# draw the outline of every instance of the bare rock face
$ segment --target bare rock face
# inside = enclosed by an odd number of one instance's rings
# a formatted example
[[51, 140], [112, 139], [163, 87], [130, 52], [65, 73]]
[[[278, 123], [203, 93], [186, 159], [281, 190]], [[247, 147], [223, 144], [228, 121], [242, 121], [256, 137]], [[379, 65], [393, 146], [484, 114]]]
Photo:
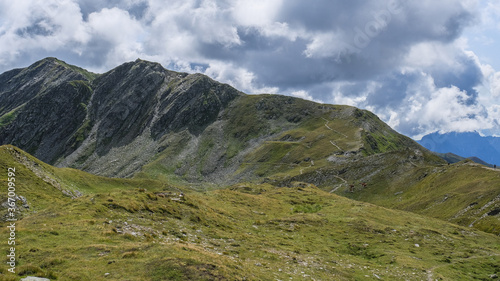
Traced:
[[[24, 69], [17, 69], [0, 74], [0, 144], [14, 144], [47, 163], [62, 166], [69, 166], [108, 176], [125, 176], [130, 175], [151, 159], [158, 151], [161, 145], [159, 140], [170, 132], [178, 133], [187, 130], [188, 134], [195, 136], [200, 135], [206, 127], [215, 121], [217, 117], [231, 101], [243, 94], [228, 85], [219, 83], [201, 74], [178, 73], [164, 69], [160, 64], [139, 60], [124, 64], [99, 76], [53, 58], [46, 58]], [[124, 151], [129, 151], [130, 157], [119, 157]]]
[[49, 281], [51, 280], [46, 278], [36, 277], [29, 276], [21, 279], [19, 280], [23, 281]]
[[208, 125], [214, 122], [220, 111], [224, 109], [230, 101], [242, 94], [230, 86], [219, 83], [201, 74], [190, 75], [166, 70], [159, 64], [139, 60], [133, 63], [127, 63], [101, 76], [93, 83], [95, 91], [92, 100], [92, 109], [90, 119], [99, 121], [97, 128], [97, 154], [104, 155], [113, 147], [119, 147], [129, 144], [137, 137], [147, 131], [156, 140], [167, 133], [188, 129], [191, 134], [199, 135]]
[[53, 58], [47, 58], [35, 63], [28, 68], [11, 70], [0, 75], [0, 115], [7, 113], [39, 95], [48, 92], [55, 87], [68, 82], [80, 80], [88, 81], [85, 70], [74, 67], [72, 68], [63, 62]]
[[67, 147], [69, 139], [74, 135], [86, 116], [86, 108], [92, 93], [89, 82], [85, 76], [67, 67], [55, 59], [45, 59], [25, 69], [12, 71], [0, 76], [0, 102], [1, 106], [0, 113], [4, 120], [0, 127], [0, 143], [16, 145], [46, 162], [53, 163], [58, 158], [70, 152], [71, 146]]

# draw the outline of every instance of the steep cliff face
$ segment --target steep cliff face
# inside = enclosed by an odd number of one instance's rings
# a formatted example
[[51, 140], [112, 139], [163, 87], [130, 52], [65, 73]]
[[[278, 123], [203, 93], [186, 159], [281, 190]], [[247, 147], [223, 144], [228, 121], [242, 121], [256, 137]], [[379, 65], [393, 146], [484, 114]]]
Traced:
[[60, 157], [66, 155], [71, 152], [72, 146], [68, 142], [75, 134], [86, 115], [87, 108], [92, 92], [89, 78], [93, 75], [84, 71], [78, 72], [57, 59], [49, 58], [36, 63], [25, 69], [16, 70], [5, 73], [0, 76], [0, 120], [0, 143], [11, 144], [21, 147], [44, 161], [52, 163]]
[[25, 69], [19, 69], [7, 72], [0, 76], [0, 100], [2, 105], [0, 119], [0, 143], [15, 145], [24, 149], [38, 158], [48, 163], [79, 168], [99, 174], [115, 176], [129, 176], [154, 156], [161, 144], [160, 139], [166, 134], [186, 131], [190, 135], [199, 136], [209, 124], [214, 122], [221, 111], [235, 98], [244, 94], [227, 85], [219, 83], [203, 75], [180, 73], [166, 70], [159, 64], [140, 60], [124, 64], [102, 75], [96, 75], [53, 58], [48, 58], [36, 63]]
[[118, 67], [96, 79], [93, 84], [94, 93], [90, 103], [89, 113], [84, 125], [88, 128], [82, 144], [75, 152], [60, 161], [57, 165], [70, 166], [82, 169], [98, 174], [116, 176], [130, 176], [137, 171], [145, 164], [151, 161], [162, 147], [168, 146], [168, 139], [179, 134], [183, 134], [195, 137], [203, 133], [204, 129], [215, 121], [218, 116], [232, 100], [244, 94], [227, 85], [219, 83], [203, 75], [180, 73], [166, 70], [160, 64], [138, 60]]
[[0, 75], [0, 116], [1, 116], [15, 109], [36, 97], [40, 95], [49, 93], [55, 88], [71, 81], [88, 81], [94, 75], [80, 68], [70, 66], [54, 58], [46, 58], [24, 69], [17, 69], [6, 72]]

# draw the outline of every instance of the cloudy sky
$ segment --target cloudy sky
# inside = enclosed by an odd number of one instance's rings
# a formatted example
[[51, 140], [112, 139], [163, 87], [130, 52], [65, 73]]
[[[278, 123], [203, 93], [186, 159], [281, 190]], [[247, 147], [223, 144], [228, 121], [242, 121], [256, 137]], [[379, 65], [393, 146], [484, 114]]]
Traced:
[[159, 62], [168, 69], [189, 72], [201, 72], [250, 94], [273, 93], [289, 95], [325, 103], [348, 104], [373, 111], [398, 131], [415, 138], [436, 131], [479, 131], [486, 135], [500, 135], [500, 0], [349, 0], [205, 0], [26, 0], [20, 1], [0, 0], [0, 72], [19, 67], [25, 67], [42, 58], [52, 56], [99, 73], [105, 72], [125, 62], [139, 58]]

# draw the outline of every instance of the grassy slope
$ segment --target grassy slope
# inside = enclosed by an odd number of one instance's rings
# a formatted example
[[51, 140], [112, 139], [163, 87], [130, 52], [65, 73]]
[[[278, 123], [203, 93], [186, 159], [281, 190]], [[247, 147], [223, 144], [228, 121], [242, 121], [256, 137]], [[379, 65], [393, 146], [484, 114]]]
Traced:
[[456, 164], [439, 166], [421, 166], [406, 174], [400, 176], [391, 182], [384, 182], [380, 179], [381, 184], [375, 182], [365, 190], [356, 192], [347, 196], [355, 199], [369, 202], [379, 205], [418, 213], [453, 222], [466, 226], [472, 225], [479, 229], [496, 234], [500, 234], [500, 217], [498, 213], [500, 209], [500, 194], [498, 188], [500, 184], [500, 170], [496, 170], [474, 163], [470, 159]]
[[[391, 210], [352, 200], [325, 192], [312, 185], [294, 184], [290, 187], [279, 188], [266, 184], [237, 184], [226, 189], [203, 192], [186, 192], [184, 199], [177, 201], [179, 189], [159, 181], [114, 179], [99, 178], [76, 170], [52, 168], [8, 145], [0, 148], [0, 169], [16, 166], [18, 194], [27, 198], [31, 208], [23, 212], [24, 218], [17, 223], [18, 273], [43, 276], [59, 280], [101, 280], [109, 272], [108, 280], [287, 280], [356, 280], [380, 278], [387, 280], [421, 280], [429, 278], [447, 280], [484, 279], [500, 271], [500, 238], [485, 233], [406, 212]], [[59, 183], [62, 190], [79, 190], [84, 195], [74, 199], [62, 194], [55, 183]], [[21, 277], [7, 274], [6, 267], [2, 263], [0, 279], [16, 280]], [[0, 233], [1, 237], [7, 237], [6, 228], [2, 227]], [[43, 181], [44, 176], [48, 176], [55, 181]], [[4, 175], [0, 184], [7, 186]]]
[[[220, 130], [209, 129], [195, 142], [190, 142], [188, 136], [178, 135], [164, 151], [139, 174], [137, 178], [174, 179], [182, 185], [183, 171], [177, 178], [172, 177], [179, 167], [194, 166], [198, 174], [198, 184], [191, 184], [200, 190], [217, 188], [217, 185], [203, 184], [203, 174], [207, 166], [219, 161], [218, 166], [236, 166], [233, 171], [223, 172], [219, 178], [227, 177], [237, 181], [267, 182], [286, 187], [290, 182], [299, 181], [312, 183], [326, 191], [333, 191], [340, 195], [388, 207], [411, 211], [468, 226], [472, 224], [479, 229], [500, 235], [500, 215], [487, 216], [500, 208], [498, 196], [498, 173], [472, 165], [445, 166], [444, 161], [407, 138], [393, 131], [373, 114], [350, 107], [333, 105], [322, 105], [287, 97], [263, 95], [241, 97], [226, 111], [222, 119], [227, 121]], [[194, 152], [177, 158], [171, 156], [189, 148]], [[351, 184], [355, 185], [355, 192], [351, 194], [346, 192]], [[367, 183], [367, 189], [361, 188], [363, 182]]]
[[99, 74], [93, 73], [77, 66], [68, 64], [66, 62], [56, 59], [55, 59], [58, 63], [66, 67], [67, 68], [71, 69], [81, 74], [87, 79], [90, 81], [92, 81], [101, 75]]
[[[437, 162], [442, 161], [409, 139], [393, 131], [372, 113], [347, 106], [333, 105], [325, 105], [290, 97], [271, 95], [248, 95], [237, 98], [220, 117], [219, 122], [209, 127], [197, 138], [184, 133], [172, 134], [164, 150], [152, 161], [142, 169], [142, 173], [136, 176], [158, 178], [165, 174], [177, 174], [179, 180], [204, 181], [215, 174], [215, 181], [222, 178], [227, 179], [225, 183], [254, 180], [260, 181], [265, 177], [278, 182], [288, 178], [300, 177], [309, 173], [313, 174], [320, 169], [342, 170], [348, 166], [355, 155], [357, 159], [382, 153], [407, 149], [420, 149], [429, 162]], [[323, 182], [314, 182], [324, 187], [330, 183], [331, 178]], [[315, 181], [310, 178], [301, 177], [301, 181]], [[352, 179], [347, 179], [354, 180], [359, 176], [348, 173]], [[345, 162], [343, 166], [338, 163]]]

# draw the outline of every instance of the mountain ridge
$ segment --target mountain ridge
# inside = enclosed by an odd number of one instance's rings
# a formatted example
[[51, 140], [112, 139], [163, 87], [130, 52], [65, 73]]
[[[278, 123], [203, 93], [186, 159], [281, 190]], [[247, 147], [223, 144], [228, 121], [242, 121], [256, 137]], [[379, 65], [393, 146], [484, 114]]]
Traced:
[[[248, 95], [203, 75], [182, 73], [166, 70], [160, 64], [141, 60], [126, 63], [102, 74], [92, 76], [82, 74], [83, 70], [53, 59], [46, 59], [20, 71], [0, 75], [0, 79], [14, 83], [13, 76], [22, 81], [39, 81], [38, 76], [29, 78], [29, 74], [44, 66], [56, 77], [69, 77], [69, 80], [47, 79], [56, 82], [28, 90], [25, 103], [14, 112], [0, 117], [0, 142], [16, 145], [38, 158], [55, 166], [75, 168], [101, 176], [158, 180], [185, 186], [201, 191], [228, 186], [242, 182], [263, 183], [281, 187], [291, 186], [295, 182], [310, 183], [325, 191], [393, 208], [406, 209], [405, 205], [393, 203], [395, 193], [411, 191], [406, 205], [413, 206], [412, 211], [468, 224], [478, 219], [491, 222], [492, 226], [480, 223], [478, 229], [500, 234], [500, 222], [490, 217], [500, 205], [493, 200], [496, 196], [490, 186], [481, 184], [474, 196], [456, 196], [463, 200], [457, 205], [433, 205], [429, 202], [442, 200], [444, 195], [437, 189], [431, 189], [431, 198], [421, 199], [418, 191], [445, 181], [447, 192], [453, 193], [470, 183], [466, 180], [455, 182], [440, 176], [446, 169], [446, 162], [409, 138], [397, 133], [371, 112], [348, 106], [321, 104], [292, 97], [276, 95]], [[496, 173], [480, 173], [483, 181], [494, 181]], [[0, 99], [6, 99], [13, 95], [12, 91], [1, 90]], [[474, 212], [461, 213], [467, 206], [477, 202]], [[21, 101], [25, 92], [18, 90], [16, 100]], [[426, 212], [430, 209], [442, 211], [445, 207], [447, 212]], [[81, 79], [94, 78], [90, 80], [72, 80], [72, 76]]]
[[[42, 87], [34, 88], [29, 92], [18, 90], [18, 98], [25, 96], [27, 107], [21, 107], [10, 114], [11, 118], [0, 127], [0, 143], [8, 143], [16, 145], [44, 161], [57, 166], [69, 166], [108, 176], [131, 176], [163, 150], [173, 145], [184, 146], [183, 150], [193, 158], [201, 156], [228, 164], [235, 155], [238, 160], [230, 171], [235, 172], [237, 165], [245, 161], [241, 152], [253, 145], [257, 147], [268, 141], [276, 141], [276, 137], [288, 130], [306, 125], [325, 130], [335, 138], [320, 143], [330, 143], [337, 153], [344, 154], [350, 149], [339, 146], [344, 144], [356, 149], [350, 153], [374, 154], [397, 149], [402, 146], [412, 146], [420, 150], [411, 140], [396, 133], [371, 113], [350, 107], [323, 105], [290, 97], [271, 96], [248, 96], [225, 84], [221, 84], [201, 74], [178, 73], [164, 69], [160, 64], [139, 60], [121, 65], [103, 74], [91, 76], [82, 74], [84, 70], [70, 66], [56, 59], [50, 58], [36, 63], [18, 73], [16, 77], [29, 80], [32, 73], [44, 66], [56, 77], [63, 77]], [[346, 134], [336, 132], [334, 125], [346, 127], [337, 120], [326, 120], [339, 118], [363, 131], [352, 133], [349, 141]], [[216, 134], [225, 138], [220, 139], [219, 151], [214, 151], [211, 143], [202, 133]], [[195, 163], [201, 171], [197, 175], [194, 171], [188, 172], [187, 178], [193, 179], [214, 169], [201, 167]], [[9, 99], [12, 90], [0, 89], [0, 98]], [[9, 84], [17, 82], [8, 73], [1, 76]], [[33, 104], [42, 105], [50, 110], [37, 109]], [[183, 145], [190, 140], [194, 147], [189, 148]], [[53, 136], [47, 137], [46, 131], [55, 132]], [[31, 124], [31, 129], [22, 128], [27, 123]], [[36, 75], [31, 80], [44, 80]], [[197, 143], [200, 138], [209, 143]], [[199, 145], [212, 146], [207, 150]], [[237, 116], [242, 112], [248, 116]], [[122, 159], [125, 154], [130, 159]], [[324, 160], [328, 155], [320, 155]], [[85, 77], [94, 77], [90, 81]], [[66, 106], [57, 106], [63, 102]], [[67, 81], [61, 82], [65, 76]]]
[[443, 134], [436, 132], [425, 136], [417, 143], [419, 143], [428, 149], [440, 153], [452, 153], [465, 158], [477, 157], [489, 164], [500, 166], [500, 137], [482, 136], [476, 132], [467, 132], [461, 133], [455, 132]]
[[452, 164], [457, 163], [463, 161], [467, 159], [474, 161], [476, 163], [481, 164], [492, 168], [495, 166], [494, 165], [487, 163], [481, 159], [477, 157], [467, 157], [469, 158], [462, 157], [453, 153], [441, 153], [435, 152], [433, 153], [437, 155], [440, 157], [445, 160], [449, 163]]
[[[192, 97], [199, 91], [190, 87], [203, 87], [204, 82], [214, 81], [206, 77], [200, 83], [198, 74], [177, 73], [165, 70], [158, 64], [140, 60], [122, 65], [106, 73], [97, 76], [91, 81], [74, 69], [78, 69], [53, 58], [49, 58], [36, 63], [18, 73], [17, 77], [24, 74], [23, 79], [38, 81], [29, 92], [22, 88], [17, 90], [18, 96], [24, 96], [24, 103], [29, 105], [24, 112], [19, 97], [15, 105], [18, 109], [11, 113], [9, 122], [3, 122], [1, 143], [10, 143], [20, 146], [44, 161], [54, 164], [71, 154], [89, 135], [93, 131], [98, 155], [105, 154], [114, 145], [121, 145], [136, 137], [145, 126], [156, 115], [148, 116], [149, 107], [155, 102], [164, 110], [167, 105], [174, 108], [162, 114], [162, 119], [151, 126], [152, 133], [158, 138], [166, 129], [179, 130], [177, 127], [163, 128], [164, 124], [174, 123], [171, 119], [179, 118], [183, 121], [175, 123], [189, 126], [190, 130], [197, 131], [211, 120], [191, 120], [193, 105], [197, 100]], [[232, 93], [228, 94], [229, 85], [222, 85], [217, 89], [222, 92], [221, 97], [216, 99], [221, 104], [211, 103], [212, 108], [201, 106], [201, 111], [213, 115], [229, 100], [240, 93], [231, 88]], [[178, 103], [170, 103], [167, 96], [164, 104], [154, 101], [157, 90], [167, 83], [171, 83], [181, 91], [171, 93], [172, 89], [165, 89], [164, 94], [176, 97]], [[57, 132], [63, 128], [67, 129], [56, 137], [61, 146], [69, 147], [69, 150], [61, 151], [53, 147], [55, 139], [43, 139], [43, 131]], [[48, 69], [49, 76], [62, 77], [51, 84], [37, 74], [36, 69]], [[15, 89], [0, 89], [2, 100], [8, 100]], [[8, 73], [2, 75], [3, 80], [11, 79], [4, 84], [15, 84], [16, 80]], [[46, 108], [45, 112], [33, 108], [33, 104], [41, 104]], [[18, 129], [28, 123], [34, 125], [26, 132]], [[61, 127], [59, 119], [72, 119]], [[42, 126], [38, 120], [42, 120], [49, 125]], [[72, 95], [72, 100], [59, 100]], [[65, 104], [67, 109], [57, 105], [61, 102]], [[47, 103], [53, 104], [54, 108], [47, 108]], [[47, 120], [46, 115], [53, 116], [52, 120]], [[79, 161], [87, 155], [78, 155]], [[135, 127], [130, 125], [135, 122], [139, 122]], [[147, 75], [139, 75], [142, 70]], [[187, 77], [187, 81], [178, 81]], [[144, 106], [144, 100], [150, 103]], [[114, 126], [120, 122], [123, 126]], [[184, 105], [188, 100], [192, 103]], [[114, 142], [109, 138], [114, 136]], [[66, 79], [65, 84], [60, 81]], [[14, 108], [10, 106], [4, 110]], [[32, 143], [25, 142], [32, 139]], [[67, 74], [68, 70], [73, 75]]]

